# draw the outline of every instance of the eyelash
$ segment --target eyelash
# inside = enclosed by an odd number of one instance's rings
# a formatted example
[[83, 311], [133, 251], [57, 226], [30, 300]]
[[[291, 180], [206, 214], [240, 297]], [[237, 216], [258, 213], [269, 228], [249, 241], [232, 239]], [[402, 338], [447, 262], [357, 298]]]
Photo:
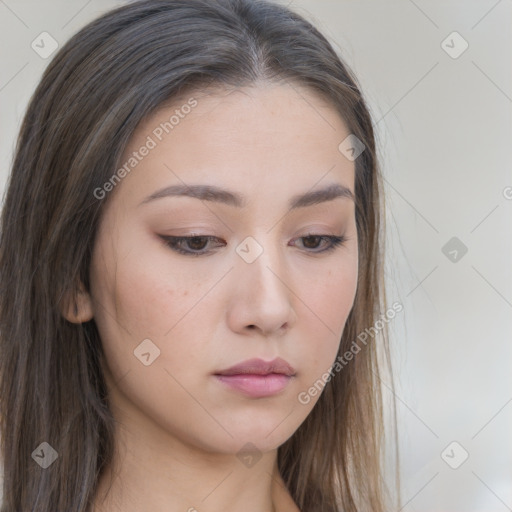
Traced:
[[[196, 252], [183, 249], [178, 245], [182, 242], [195, 239], [204, 239], [213, 240], [218, 239], [217, 237], [205, 235], [199, 235], [186, 237], [168, 236], [160, 235], [166, 245], [174, 251], [180, 254], [191, 256], [196, 256], [194, 257], [205, 255], [212, 251], [208, 251]], [[321, 235], [311, 233], [298, 238], [302, 239], [307, 238], [319, 238], [323, 240], [328, 240], [330, 244], [329, 246], [319, 251], [305, 251], [315, 254], [331, 252], [346, 242], [345, 236]]]

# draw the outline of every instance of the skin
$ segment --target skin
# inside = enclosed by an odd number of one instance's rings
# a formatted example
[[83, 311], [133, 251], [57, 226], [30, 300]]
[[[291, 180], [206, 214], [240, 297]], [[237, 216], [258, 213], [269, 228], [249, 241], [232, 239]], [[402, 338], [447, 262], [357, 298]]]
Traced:
[[[103, 475], [93, 511], [214, 512], [298, 511], [277, 470], [277, 450], [301, 425], [320, 396], [316, 394], [307, 405], [297, 401], [298, 394], [307, 390], [332, 366], [356, 291], [358, 259], [354, 201], [347, 197], [291, 211], [286, 207], [290, 197], [336, 182], [354, 191], [354, 163], [342, 155], [337, 146], [350, 133], [336, 110], [308, 90], [281, 84], [260, 84], [249, 88], [194, 95], [199, 104], [110, 192], [95, 243], [90, 271], [91, 293], [80, 293], [76, 315], [70, 307], [66, 318], [79, 323], [94, 317], [105, 351], [104, 372], [118, 429], [114, 465]], [[285, 389], [272, 397], [250, 398], [216, 380], [213, 373], [255, 356], [269, 361], [280, 355], [297, 370]], [[183, 184], [212, 184], [245, 195], [248, 203], [244, 208], [188, 197], [165, 197], [140, 205], [146, 197], [165, 186]], [[154, 129], [186, 101], [163, 108], [138, 126], [125, 152], [123, 162], [143, 145]], [[181, 244], [185, 249], [211, 251], [199, 257], [177, 254], [158, 235], [190, 236], [199, 234], [217, 237], [221, 241]], [[263, 247], [263, 253], [252, 263], [245, 262], [234, 249], [249, 235]], [[161, 353], [148, 367], [133, 354], [143, 339], [150, 339]], [[321, 252], [330, 242], [300, 238], [309, 233], [346, 236], [345, 242], [331, 251]], [[261, 459], [249, 468], [236, 455], [247, 442], [257, 446]]]

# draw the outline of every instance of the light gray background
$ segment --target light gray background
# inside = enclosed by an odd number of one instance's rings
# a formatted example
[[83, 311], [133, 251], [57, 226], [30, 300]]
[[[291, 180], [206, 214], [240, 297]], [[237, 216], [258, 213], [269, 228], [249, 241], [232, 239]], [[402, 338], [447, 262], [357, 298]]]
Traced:
[[[511, 370], [512, 296], [512, 204], [511, 141], [512, 81], [511, 0], [396, 0], [384, 2], [377, 0], [294, 0], [290, 6], [314, 22], [332, 41], [358, 77], [375, 119], [387, 194], [389, 302], [400, 301], [405, 309], [392, 321], [392, 342], [396, 373], [404, 511], [497, 512], [512, 510], [512, 374]], [[0, 0], [1, 56], [0, 93], [0, 193], [4, 189], [15, 139], [26, 104], [49, 60], [43, 59], [31, 49], [31, 42], [45, 30], [61, 44], [92, 19], [121, 2], [91, 0], [31, 1]], [[455, 236], [467, 247], [467, 253], [453, 262], [441, 250]], [[444, 449], [455, 440], [460, 446], [444, 455], [454, 466], [464, 448], [470, 456], [458, 469], [453, 469], [441, 458]], [[449, 45], [453, 53], [462, 48], [461, 41], [449, 35], [456, 30], [469, 46], [458, 58], [452, 58], [442, 47]]]

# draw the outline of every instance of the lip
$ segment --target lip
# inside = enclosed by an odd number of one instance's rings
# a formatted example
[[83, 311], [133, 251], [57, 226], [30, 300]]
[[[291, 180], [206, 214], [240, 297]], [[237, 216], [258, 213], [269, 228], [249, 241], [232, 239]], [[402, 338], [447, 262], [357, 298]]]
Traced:
[[253, 359], [245, 361], [227, 369], [214, 374], [216, 379], [229, 387], [250, 397], [255, 398], [261, 398], [275, 395], [283, 391], [295, 374], [295, 369], [280, 357], [268, 362], [260, 359]]
[[227, 376], [248, 374], [257, 375], [279, 374], [287, 376], [291, 376], [295, 375], [295, 369], [286, 361], [279, 357], [273, 360], [268, 362], [258, 358], [247, 360], [237, 364], [225, 370], [215, 372], [215, 375], [220, 375]]

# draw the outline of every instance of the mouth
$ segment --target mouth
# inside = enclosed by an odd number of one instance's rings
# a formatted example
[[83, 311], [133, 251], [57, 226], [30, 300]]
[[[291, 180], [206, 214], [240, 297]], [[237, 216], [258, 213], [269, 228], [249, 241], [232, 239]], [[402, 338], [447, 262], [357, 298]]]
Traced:
[[248, 374], [228, 375], [214, 375], [217, 379], [231, 389], [242, 393], [250, 397], [257, 398], [269, 397], [277, 394], [283, 391], [293, 377], [281, 374], [272, 373], [265, 375]]
[[283, 391], [296, 373], [294, 368], [282, 358], [277, 358], [272, 361], [267, 362], [260, 359], [253, 359], [245, 361], [229, 368], [215, 373], [216, 379], [232, 390], [242, 393], [250, 397], [257, 398], [269, 397], [277, 394]]
[[215, 375], [240, 375], [244, 374], [259, 375], [263, 376], [273, 374], [279, 374], [289, 376], [295, 376], [295, 370], [288, 362], [283, 359], [278, 357], [273, 360], [268, 362], [257, 358], [244, 361], [233, 366], [227, 369], [216, 372]]

